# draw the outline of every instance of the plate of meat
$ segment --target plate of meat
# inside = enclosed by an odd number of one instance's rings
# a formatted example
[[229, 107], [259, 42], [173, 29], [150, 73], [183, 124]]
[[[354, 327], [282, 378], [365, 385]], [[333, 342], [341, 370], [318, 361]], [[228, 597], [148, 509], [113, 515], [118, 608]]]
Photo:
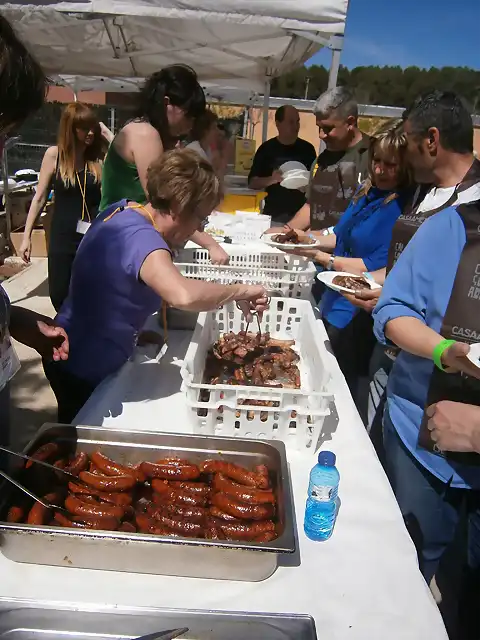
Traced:
[[291, 228], [290, 230], [265, 233], [263, 234], [261, 239], [267, 244], [281, 249], [286, 247], [293, 248], [314, 248], [320, 246], [320, 242], [312, 235], [305, 233], [300, 234]]
[[480, 343], [475, 343], [470, 345], [470, 350], [467, 355], [466, 357], [478, 368], [480, 368]]
[[333, 290], [340, 292], [352, 293], [364, 289], [379, 289], [382, 287], [374, 281], [369, 279], [364, 276], [352, 274], [347, 272], [333, 271], [323, 271], [317, 275], [317, 279]]

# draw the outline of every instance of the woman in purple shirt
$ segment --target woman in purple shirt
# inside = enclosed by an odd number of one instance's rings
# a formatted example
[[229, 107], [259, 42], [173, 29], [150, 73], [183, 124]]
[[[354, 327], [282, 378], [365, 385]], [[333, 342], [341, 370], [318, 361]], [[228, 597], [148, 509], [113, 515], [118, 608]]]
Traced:
[[263, 286], [223, 285], [184, 278], [173, 264], [171, 250], [180, 246], [196, 231], [202, 229], [207, 217], [221, 200], [221, 186], [210, 164], [192, 150], [173, 150], [165, 154], [149, 168], [147, 182], [149, 201], [145, 206], [124, 200], [109, 207], [99, 215], [81, 243], [74, 262], [69, 295], [55, 321], [68, 332], [70, 343], [69, 362], [45, 364], [45, 370], [58, 401], [58, 422], [71, 422], [98, 384], [121, 367], [133, 353], [137, 337], [149, 316], [159, 308], [162, 300], [173, 307], [196, 312], [215, 309], [230, 301], [241, 301], [246, 313], [252, 308], [262, 312], [266, 306], [266, 295]]

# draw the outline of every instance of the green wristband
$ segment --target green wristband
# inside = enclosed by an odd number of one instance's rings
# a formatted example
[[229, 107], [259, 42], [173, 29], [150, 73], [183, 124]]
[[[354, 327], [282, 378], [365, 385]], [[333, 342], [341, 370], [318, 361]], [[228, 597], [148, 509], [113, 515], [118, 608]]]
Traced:
[[442, 371], [445, 371], [441, 359], [442, 356], [445, 351], [457, 341], [454, 340], [445, 339], [438, 343], [433, 350], [432, 358], [434, 363], [436, 367]]

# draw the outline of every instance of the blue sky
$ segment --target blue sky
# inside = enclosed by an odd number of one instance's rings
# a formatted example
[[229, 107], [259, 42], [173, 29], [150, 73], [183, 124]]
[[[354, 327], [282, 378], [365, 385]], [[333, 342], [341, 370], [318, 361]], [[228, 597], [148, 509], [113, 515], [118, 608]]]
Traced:
[[[399, 65], [403, 67], [415, 65], [420, 67], [467, 66], [480, 70], [480, 0], [351, 0], [346, 27], [344, 49], [342, 54], [341, 63], [348, 67], [375, 65]], [[330, 52], [324, 50], [315, 55], [310, 62], [328, 66], [330, 61]]]

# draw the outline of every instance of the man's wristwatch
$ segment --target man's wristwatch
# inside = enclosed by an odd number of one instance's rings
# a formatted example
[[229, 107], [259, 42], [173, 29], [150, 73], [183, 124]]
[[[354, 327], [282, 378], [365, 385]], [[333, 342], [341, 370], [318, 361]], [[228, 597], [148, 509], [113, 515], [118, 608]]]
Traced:
[[329, 271], [333, 270], [334, 268], [335, 255], [331, 255], [328, 261], [326, 268]]

